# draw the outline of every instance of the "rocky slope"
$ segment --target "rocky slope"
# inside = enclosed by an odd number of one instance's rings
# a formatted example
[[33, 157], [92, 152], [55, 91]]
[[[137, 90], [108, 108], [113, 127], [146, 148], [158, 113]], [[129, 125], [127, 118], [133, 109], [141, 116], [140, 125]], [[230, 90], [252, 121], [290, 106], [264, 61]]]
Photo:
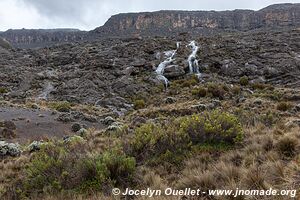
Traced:
[[4, 32], [0, 33], [0, 37], [4, 38], [11, 43], [14, 47], [25, 48], [43, 47], [52, 45], [57, 44], [69, 42], [80, 41], [84, 39], [84, 34], [86, 33], [77, 29], [17, 29], [15, 30], [11, 29]]
[[176, 49], [176, 42], [182, 42], [175, 56], [175, 60], [168, 64], [175, 66], [167, 71], [172, 84], [172, 80], [187, 76], [189, 69], [188, 58], [191, 53], [191, 49], [187, 46], [191, 40], [195, 40], [200, 48], [197, 55], [201, 72], [205, 74], [204, 81], [210, 80], [214, 73], [224, 79], [228, 78], [230, 82], [237, 82], [241, 76], [248, 76], [250, 80], [265, 83], [270, 83], [294, 87], [299, 86], [300, 61], [299, 57], [300, 32], [299, 28], [283, 31], [259, 32], [236, 34], [228, 34], [224, 36], [187, 38], [180, 37], [176, 38], [112, 39], [101, 40], [97, 42], [86, 42], [79, 44], [67, 44], [50, 48], [45, 48], [34, 50], [13, 50], [1, 49], [1, 57], [0, 64], [2, 68], [0, 74], [1, 81], [0, 86], [6, 88], [7, 92], [3, 98], [18, 100], [23, 102], [27, 99], [42, 99], [60, 101], [64, 100], [76, 103], [86, 103], [94, 105], [100, 105], [112, 108], [117, 106], [120, 111], [128, 109], [129, 102], [122, 98], [130, 99], [139, 92], [149, 92], [155, 85], [159, 84], [155, 76], [155, 69], [164, 59], [164, 52]]
[[113, 16], [106, 22], [104, 26], [95, 29], [92, 33], [100, 34], [102, 36], [126, 36], [131, 35], [135, 36], [142, 35], [169, 35], [175, 32], [189, 32], [197, 34], [206, 34], [218, 33], [221, 31], [245, 31], [262, 28], [270, 28], [294, 26], [300, 26], [300, 4], [277, 4], [265, 8], [258, 11], [246, 10], [223, 11], [219, 12], [215, 11], [161, 11], [155, 12], [133, 13], [120, 14]]

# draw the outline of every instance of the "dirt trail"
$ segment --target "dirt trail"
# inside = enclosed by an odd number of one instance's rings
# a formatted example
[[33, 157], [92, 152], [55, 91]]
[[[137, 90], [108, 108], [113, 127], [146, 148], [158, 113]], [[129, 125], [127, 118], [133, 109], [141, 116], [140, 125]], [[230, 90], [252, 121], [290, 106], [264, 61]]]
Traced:
[[[6, 120], [10, 120], [14, 122], [17, 128], [16, 131], [17, 137], [10, 141], [24, 143], [33, 140], [38, 140], [47, 138], [51, 138], [55, 137], [60, 138], [64, 136], [74, 134], [71, 130], [72, 123], [64, 123], [56, 120], [58, 114], [51, 113], [52, 111], [33, 109], [18, 108], [8, 107], [0, 107], [0, 121]], [[98, 128], [102, 128], [102, 125], [98, 123], [92, 123], [84, 121], [84, 122], [79, 121], [79, 123], [85, 123], [89, 128], [93, 127]]]

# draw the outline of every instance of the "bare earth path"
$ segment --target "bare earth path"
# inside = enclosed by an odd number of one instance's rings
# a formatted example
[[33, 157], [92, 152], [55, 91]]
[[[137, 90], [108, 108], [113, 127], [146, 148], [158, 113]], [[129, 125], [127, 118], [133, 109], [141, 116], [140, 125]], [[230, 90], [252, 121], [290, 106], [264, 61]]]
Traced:
[[[60, 138], [64, 136], [74, 134], [71, 130], [72, 123], [64, 123], [56, 120], [58, 114], [51, 111], [35, 109], [16, 108], [10, 107], [0, 107], [0, 121], [9, 120], [13, 121], [17, 127], [16, 131], [17, 137], [11, 141], [23, 143], [27, 142], [31, 140], [37, 140], [56, 137]], [[84, 122], [81, 122], [85, 124], [90, 128], [93, 127], [97, 128], [101, 128], [101, 124], [97, 123]]]

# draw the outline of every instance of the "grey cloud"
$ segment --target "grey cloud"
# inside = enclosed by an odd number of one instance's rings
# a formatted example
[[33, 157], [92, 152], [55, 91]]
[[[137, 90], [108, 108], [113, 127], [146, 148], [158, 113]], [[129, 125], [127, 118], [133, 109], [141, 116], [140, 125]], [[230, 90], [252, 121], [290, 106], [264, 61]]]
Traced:
[[[18, 22], [19, 21], [25, 21], [22, 19], [32, 19], [23, 25], [26, 28], [44, 28], [67, 27], [79, 28], [82, 29], [89, 30], [104, 24], [107, 19], [112, 15], [119, 13], [148, 11], [163, 10], [170, 10], [174, 9], [179, 10], [221, 10], [244, 9], [252, 9], [257, 10], [271, 4], [283, 2], [280, 0], [228, 0], [224, 1], [218, 0], [0, 0], [0, 21], [5, 23], [0, 25], [0, 30], [5, 29], [10, 23], [12, 28], [22, 28]], [[7, 13], [1, 7], [1, 3], [5, 5], [11, 5], [9, 9], [16, 10], [20, 10], [21, 14], [17, 13], [13, 14], [6, 14], [10, 16], [1, 16], [2, 13]], [[300, 0], [285, 0], [284, 3], [299, 3]], [[22, 9], [19, 5], [22, 4]]]

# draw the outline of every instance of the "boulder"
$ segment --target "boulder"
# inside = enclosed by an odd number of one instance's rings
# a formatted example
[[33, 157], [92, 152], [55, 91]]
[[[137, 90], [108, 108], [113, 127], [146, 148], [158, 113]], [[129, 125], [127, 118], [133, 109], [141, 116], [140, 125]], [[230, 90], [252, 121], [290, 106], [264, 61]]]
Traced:
[[166, 67], [164, 71], [164, 76], [167, 78], [174, 78], [182, 76], [186, 73], [185, 72], [183, 68], [177, 65], [170, 65]]
[[172, 97], [168, 97], [165, 99], [165, 103], [170, 104], [172, 104], [176, 102], [176, 98]]
[[72, 124], [71, 128], [73, 132], [78, 132], [81, 128], [81, 124], [77, 123], [73, 123], [75, 124]]
[[115, 122], [115, 119], [113, 117], [109, 116], [107, 117], [103, 120], [104, 125], [105, 124], [106, 125], [110, 125]]

